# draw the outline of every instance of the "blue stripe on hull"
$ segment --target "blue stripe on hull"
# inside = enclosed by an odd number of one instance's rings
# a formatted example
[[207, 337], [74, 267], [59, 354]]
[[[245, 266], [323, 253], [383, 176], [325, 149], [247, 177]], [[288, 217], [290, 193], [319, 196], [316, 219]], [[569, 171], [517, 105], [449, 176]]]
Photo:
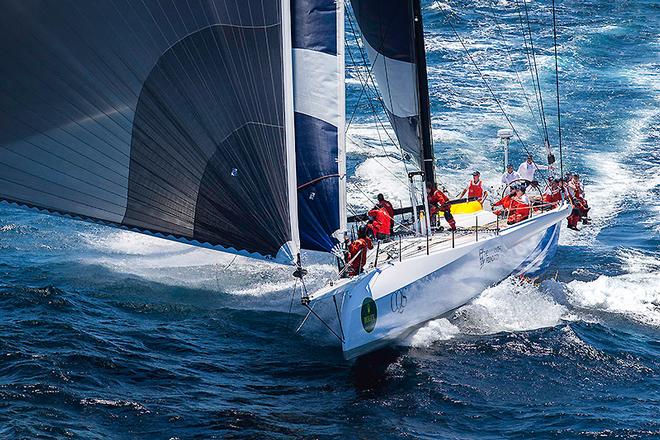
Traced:
[[545, 270], [556, 253], [557, 249], [560, 229], [559, 223], [548, 228], [546, 232], [536, 248], [530, 254], [512, 273], [516, 275], [524, 275], [532, 277], [537, 276]]

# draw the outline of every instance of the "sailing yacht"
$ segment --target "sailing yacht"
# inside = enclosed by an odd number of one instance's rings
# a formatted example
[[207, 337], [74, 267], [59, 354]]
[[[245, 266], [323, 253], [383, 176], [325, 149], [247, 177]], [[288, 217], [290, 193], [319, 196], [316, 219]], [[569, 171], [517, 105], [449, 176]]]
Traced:
[[[0, 21], [0, 68], [3, 84], [0, 89], [0, 200], [19, 206], [295, 267], [294, 277], [306, 280], [301, 250], [337, 254], [348, 233], [346, 206], [344, 4], [343, 0], [189, 0], [185, 6], [174, 0], [91, 2], [64, 0], [56, 2], [5, 2]], [[420, 0], [350, 0], [380, 100], [404, 157], [416, 170], [410, 174], [411, 206], [407, 232], [388, 243], [378, 243], [361, 275], [336, 279], [317, 292], [303, 292], [300, 304], [321, 321], [340, 339], [345, 358], [354, 358], [397, 340], [428, 320], [445, 315], [511, 274], [530, 274], [541, 269], [555, 252], [561, 224], [572, 207], [567, 203], [538, 212], [523, 222], [508, 226], [491, 212], [457, 203], [455, 209], [461, 232], [451, 233], [432, 227], [423, 190], [426, 183], [435, 184], [438, 161], [434, 159]], [[338, 319], [336, 328], [319, 312], [323, 302], [331, 303]]]

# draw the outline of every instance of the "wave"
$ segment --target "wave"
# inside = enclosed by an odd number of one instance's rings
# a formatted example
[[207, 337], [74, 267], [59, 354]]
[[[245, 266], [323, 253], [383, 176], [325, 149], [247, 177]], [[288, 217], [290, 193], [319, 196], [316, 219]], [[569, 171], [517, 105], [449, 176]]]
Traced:
[[430, 321], [407, 339], [404, 344], [416, 347], [428, 347], [437, 341], [448, 340], [460, 335], [485, 335], [503, 332], [517, 332], [557, 326], [565, 319], [573, 319], [569, 309], [556, 301], [557, 292], [561, 290], [560, 284], [553, 281], [546, 281], [539, 286], [514, 278], [510, 278], [495, 286], [487, 289], [478, 297], [470, 303], [460, 308], [449, 317]]
[[627, 274], [616, 276], [601, 275], [595, 280], [586, 282], [577, 280], [572, 281], [567, 284], [567, 299], [575, 307], [619, 314], [645, 325], [656, 327], [660, 327], [660, 272], [646, 274], [642, 273]]
[[512, 277], [486, 290], [472, 302], [460, 308], [449, 317], [431, 321], [410, 336], [404, 343], [414, 347], [429, 347], [435, 342], [451, 339], [461, 335], [484, 335], [502, 332], [518, 332], [556, 326], [565, 321], [581, 320], [591, 322], [598, 317], [598, 313], [615, 314], [646, 326], [660, 327], [660, 256], [634, 250], [620, 249], [618, 255], [622, 267], [629, 272], [618, 275], [597, 275], [593, 280], [574, 280], [564, 284], [548, 279], [538, 286]]
[[634, 250], [620, 250], [618, 254], [621, 264], [628, 272], [620, 275], [614, 276], [601, 275], [591, 281], [573, 280], [566, 285], [566, 297], [572, 306], [584, 309], [620, 314], [639, 323], [650, 326], [660, 327], [660, 258], [656, 255]]

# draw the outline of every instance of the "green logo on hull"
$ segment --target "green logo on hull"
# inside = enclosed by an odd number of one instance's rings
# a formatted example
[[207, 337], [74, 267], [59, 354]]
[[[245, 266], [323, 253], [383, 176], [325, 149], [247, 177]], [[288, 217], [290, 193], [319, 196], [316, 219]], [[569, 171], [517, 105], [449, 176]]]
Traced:
[[369, 333], [373, 331], [375, 327], [377, 319], [377, 309], [376, 304], [372, 298], [368, 297], [363, 300], [361, 311], [361, 320], [364, 330]]

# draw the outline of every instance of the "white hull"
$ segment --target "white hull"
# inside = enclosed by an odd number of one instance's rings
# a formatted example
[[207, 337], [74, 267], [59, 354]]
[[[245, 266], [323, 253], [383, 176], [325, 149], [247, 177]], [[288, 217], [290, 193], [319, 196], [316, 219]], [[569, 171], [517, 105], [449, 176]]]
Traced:
[[486, 288], [499, 282], [510, 275], [519, 273], [532, 274], [540, 269], [544, 262], [553, 256], [556, 249], [561, 221], [567, 217], [571, 206], [563, 206], [555, 210], [544, 213], [501, 231], [499, 235], [481, 236], [478, 242], [473, 235], [457, 242], [453, 249], [450, 244], [444, 249], [406, 259], [386, 262], [370, 272], [341, 286], [336, 286], [332, 291], [341, 304], [340, 313], [344, 358], [349, 359], [370, 352], [405, 336], [422, 323], [447, 314], [470, 301]]

